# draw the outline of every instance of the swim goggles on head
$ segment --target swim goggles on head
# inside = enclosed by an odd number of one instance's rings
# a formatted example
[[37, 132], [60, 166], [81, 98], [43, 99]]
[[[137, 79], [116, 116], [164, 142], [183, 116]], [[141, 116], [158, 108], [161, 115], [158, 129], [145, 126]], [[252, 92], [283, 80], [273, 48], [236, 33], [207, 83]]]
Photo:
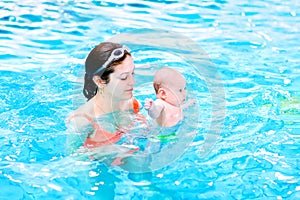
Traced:
[[130, 49], [124, 45], [120, 48], [114, 49], [105, 63], [97, 70], [93, 73], [94, 75], [98, 73], [104, 69], [105, 69], [111, 64], [116, 61], [120, 59], [124, 56], [126, 52], [129, 53], [130, 51]]

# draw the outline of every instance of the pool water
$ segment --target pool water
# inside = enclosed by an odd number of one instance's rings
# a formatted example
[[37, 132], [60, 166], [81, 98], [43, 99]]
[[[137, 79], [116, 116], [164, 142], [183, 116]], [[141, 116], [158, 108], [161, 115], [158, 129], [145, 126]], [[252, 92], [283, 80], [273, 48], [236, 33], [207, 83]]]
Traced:
[[[1, 118], [0, 127], [0, 199], [181, 199], [300, 199], [300, 57], [300, 29], [300, 6], [297, 0], [281, 1], [246, 1], [242, 2], [221, 0], [192, 2], [192, 1], [101, 1], [5, 1], [0, 1], [0, 82], [0, 114]], [[144, 41], [126, 44], [133, 50], [133, 56], [137, 66], [135, 95], [142, 102], [147, 97], [153, 97], [150, 81], [154, 69], [164, 66], [170, 66], [180, 70], [187, 77], [189, 97], [197, 97], [196, 117], [191, 109], [187, 111], [188, 119], [197, 119], [186, 122], [187, 126], [197, 127], [194, 137], [178, 158], [151, 173], [134, 174], [117, 167], [108, 167], [100, 162], [88, 160], [76, 160], [65, 153], [66, 127], [64, 121], [71, 111], [77, 108], [85, 100], [81, 94], [83, 66], [86, 55], [98, 43], [129, 32], [142, 33], [141, 28], [165, 30], [187, 37], [194, 41], [208, 54], [220, 77], [209, 77], [216, 82], [221, 82], [224, 93], [225, 108], [221, 111], [226, 113], [220, 135], [205, 157], [200, 154], [211, 125], [214, 95], [203, 74], [197, 74], [197, 63], [190, 64], [187, 58], [172, 54], [182, 38], [176, 38], [178, 42], [165, 49], [145, 48], [141, 45]]]

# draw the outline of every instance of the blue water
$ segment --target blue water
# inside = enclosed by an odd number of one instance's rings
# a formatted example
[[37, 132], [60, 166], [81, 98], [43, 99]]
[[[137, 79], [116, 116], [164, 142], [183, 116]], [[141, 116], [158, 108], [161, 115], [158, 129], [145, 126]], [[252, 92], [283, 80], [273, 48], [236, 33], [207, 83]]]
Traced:
[[[204, 1], [200, 2], [184, 1], [129, 1], [130, 3], [107, 1], [28, 1], [0, 1], [0, 82], [0, 114], [1, 118], [0, 127], [0, 199], [192, 199], [300, 199], [300, 96], [299, 92], [300, 68], [300, 25], [300, 6], [298, 1]], [[87, 160], [77, 161], [65, 154], [66, 128], [64, 122], [65, 118], [84, 101], [81, 91], [84, 59], [92, 47], [101, 42], [131, 31], [137, 34], [141, 33], [141, 28], [156, 29], [170, 31], [193, 40], [205, 51], [215, 65], [219, 77], [208, 77], [215, 83], [221, 83], [224, 93], [218, 93], [225, 103], [220, 115], [224, 110], [225, 116], [220, 136], [215, 143], [211, 143], [212, 150], [206, 156], [200, 156], [206, 138], [209, 134], [213, 109], [212, 90], [203, 74], [198, 74], [186, 58], [172, 55], [182, 38], [168, 48], [162, 49], [140, 46], [145, 40], [127, 44], [132, 50], [137, 67], [136, 73], [137, 83], [135, 93], [140, 100], [152, 95], [150, 71], [154, 69], [148, 66], [160, 66], [167, 65], [181, 70], [187, 78], [190, 97], [197, 97], [198, 101], [196, 120], [191, 120], [191, 126], [198, 124], [195, 138], [175, 161], [153, 172], [138, 176], [116, 167], [107, 167], [101, 163]], [[140, 180], [147, 180], [151, 184], [140, 184]], [[189, 111], [186, 115], [191, 118], [193, 113]]]

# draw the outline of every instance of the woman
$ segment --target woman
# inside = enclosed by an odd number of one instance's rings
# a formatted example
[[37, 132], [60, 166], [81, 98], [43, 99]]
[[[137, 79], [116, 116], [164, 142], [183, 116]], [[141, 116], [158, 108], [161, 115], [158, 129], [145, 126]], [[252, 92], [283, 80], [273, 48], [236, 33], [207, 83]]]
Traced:
[[[87, 98], [87, 102], [72, 113], [67, 120], [69, 127], [67, 143], [68, 153], [79, 152], [79, 148], [83, 150], [83, 156], [88, 155], [93, 158], [100, 160], [109, 165], [118, 165], [127, 170], [145, 169], [149, 164], [148, 157], [134, 156], [128, 156], [140, 149], [123, 146], [122, 136], [133, 126], [136, 118], [140, 122], [144, 123], [145, 119], [142, 115], [138, 115], [140, 106], [137, 100], [132, 97], [133, 86], [135, 85], [134, 72], [135, 67], [128, 48], [119, 44], [108, 42], [102, 42], [91, 51], [86, 59], [85, 66], [85, 76], [83, 94]], [[86, 176], [92, 179], [97, 183], [104, 182], [105, 184], [99, 186], [97, 191], [92, 190], [88, 192], [96, 193], [94, 199], [114, 199], [114, 193], [115, 183], [121, 181], [113, 175], [109, 173], [106, 165], [100, 165], [98, 170], [101, 175], [91, 178], [89, 174], [82, 174], [84, 181]], [[145, 179], [145, 174], [130, 174], [130, 176], [139, 181]], [[88, 185], [94, 181], [90, 179]], [[110, 117], [112, 121], [105, 117]], [[109, 115], [112, 113], [116, 115]], [[80, 155], [76, 153], [75, 156]], [[120, 157], [124, 158], [122, 161]], [[118, 143], [118, 145], [113, 144]]]
[[72, 113], [72, 115], [66, 120], [73, 129], [73, 133], [68, 135], [68, 149], [70, 153], [72, 153], [81, 146], [89, 148], [100, 147], [118, 142], [124, 133], [126, 128], [130, 128], [131, 122], [127, 123], [125, 128], [118, 126], [121, 122], [114, 117], [115, 130], [107, 131], [103, 125], [95, 122], [95, 119], [98, 119], [107, 114], [116, 112], [117, 111], [132, 111], [132, 113], [139, 113], [139, 104], [132, 94], [134, 84], [136, 83], [134, 77], [134, 64], [128, 48], [117, 43], [103, 42], [94, 48], [89, 54], [85, 62], [85, 76], [83, 94], [87, 98], [87, 102]]

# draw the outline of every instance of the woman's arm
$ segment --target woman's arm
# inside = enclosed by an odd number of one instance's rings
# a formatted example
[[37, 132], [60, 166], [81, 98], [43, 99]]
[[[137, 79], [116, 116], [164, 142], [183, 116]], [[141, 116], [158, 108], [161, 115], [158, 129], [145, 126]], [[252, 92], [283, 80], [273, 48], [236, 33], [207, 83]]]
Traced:
[[67, 133], [66, 149], [66, 153], [71, 154], [72, 154], [81, 147], [84, 143], [89, 134], [89, 131], [92, 130], [88, 120], [83, 117], [76, 117], [71, 120], [68, 120], [66, 124], [67, 128], [66, 135]]

